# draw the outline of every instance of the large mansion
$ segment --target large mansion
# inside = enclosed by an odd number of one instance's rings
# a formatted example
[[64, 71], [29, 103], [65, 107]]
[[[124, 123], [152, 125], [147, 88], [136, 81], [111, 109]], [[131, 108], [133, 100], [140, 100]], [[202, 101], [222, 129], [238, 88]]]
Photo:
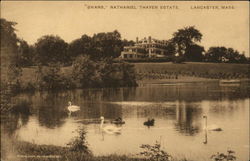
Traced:
[[136, 41], [136, 42], [134, 46], [125, 46], [123, 52], [122, 50], [120, 58], [145, 58], [149, 57], [150, 58], [161, 57], [165, 57], [167, 54], [167, 49], [166, 51], [167, 45], [167, 41], [163, 40], [152, 39], [150, 35], [148, 38], [146, 38], [139, 40], [137, 36]]

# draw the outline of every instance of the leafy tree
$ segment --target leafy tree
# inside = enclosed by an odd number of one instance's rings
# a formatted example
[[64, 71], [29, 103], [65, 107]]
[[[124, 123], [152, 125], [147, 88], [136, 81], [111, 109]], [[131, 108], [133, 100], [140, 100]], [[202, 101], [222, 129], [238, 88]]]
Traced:
[[1, 42], [0, 40], [1, 48], [1, 52], [0, 57], [1, 63], [0, 61], [1, 69], [1, 77], [0, 81], [1, 85], [0, 87], [1, 95], [1, 109], [0, 107], [1, 112], [4, 112], [9, 110], [12, 106], [10, 102], [11, 98], [13, 95], [15, 90], [18, 85], [19, 79], [21, 74], [21, 70], [17, 65], [17, 45], [18, 39], [15, 32], [15, 28], [14, 27], [17, 23], [9, 21], [5, 19], [0, 18], [0, 22]]
[[204, 47], [194, 44], [195, 45], [192, 45], [188, 46], [186, 50], [184, 55], [186, 59], [190, 61], [194, 61], [198, 62], [203, 60], [203, 52], [205, 51], [204, 48]]
[[19, 79], [21, 75], [21, 70], [17, 63], [18, 43], [18, 39], [16, 35], [14, 26], [18, 23], [9, 21], [6, 20], [1, 18], [0, 20], [1, 26], [1, 55], [0, 53], [1, 59], [1, 82], [4, 81], [10, 86], [8, 87], [14, 88], [18, 85]]
[[29, 66], [33, 65], [33, 63], [35, 55], [34, 50], [32, 46], [30, 47], [26, 41], [21, 39], [20, 41], [19, 39], [18, 52], [18, 64], [21, 66], [26, 67], [24, 66]]
[[127, 86], [127, 87], [131, 86], [135, 86], [137, 85], [136, 80], [136, 74], [134, 69], [134, 65], [127, 63], [122, 62], [115, 65], [119, 66], [115, 69], [117, 69], [121, 72], [122, 76], [122, 79], [120, 79], [120, 83], [121, 82], [119, 86], [124, 86], [122, 87]]
[[95, 54], [95, 58], [98, 59], [108, 57], [112, 57], [114, 58], [119, 56], [122, 49], [122, 44], [121, 37], [120, 33], [116, 30], [112, 32], [94, 34], [93, 39], [93, 45], [96, 49], [96, 51], [92, 54]]
[[72, 59], [72, 60], [76, 58], [77, 56], [84, 55], [88, 56], [90, 59], [95, 60], [100, 60], [104, 58], [109, 58], [113, 57], [114, 58], [119, 56], [123, 46], [132, 44], [134, 43], [133, 41], [121, 40], [121, 36], [119, 32], [115, 30], [114, 32], [100, 33], [94, 34], [92, 38], [86, 35], [84, 35], [80, 38], [73, 41], [69, 44], [69, 48], [68, 51], [69, 55]]
[[241, 54], [236, 50], [232, 49], [234, 48], [218, 47], [210, 47], [208, 51], [206, 52], [205, 57], [205, 61], [210, 62], [215, 62], [222, 63], [220, 62], [237, 63], [246, 63], [247, 61], [247, 59], [243, 53]]
[[56, 64], [52, 63], [54, 64], [49, 64], [49, 66], [38, 66], [38, 68], [36, 72], [38, 76], [37, 83], [38, 81], [38, 89], [43, 90], [55, 90], [70, 89], [74, 87], [73, 83], [71, 81], [71, 77], [67, 77], [62, 75], [60, 71], [61, 67], [60, 64]]
[[100, 79], [101, 79], [99, 71], [97, 69], [98, 66], [97, 63], [90, 59], [89, 56], [81, 56], [77, 58], [76, 59], [73, 63], [73, 79], [74, 79], [77, 86], [80, 87], [91, 87], [98, 86]]
[[196, 42], [200, 42], [202, 38], [202, 35], [199, 30], [197, 30], [194, 26], [191, 26], [187, 27], [182, 28], [184, 29], [179, 29], [178, 31], [173, 34], [173, 36], [172, 40], [176, 47], [176, 51], [177, 51], [179, 56], [183, 55], [188, 47], [195, 44]]
[[37, 56], [37, 61], [42, 64], [44, 65], [48, 65], [50, 63], [68, 63], [69, 61], [69, 56], [67, 55], [67, 51], [68, 45], [65, 41], [60, 38], [61, 37], [51, 35], [47, 35], [40, 38], [35, 45]]
[[122, 47], [127, 46], [132, 46], [136, 43], [132, 40], [130, 40], [130, 41], [126, 39], [122, 40]]
[[75, 81], [77, 87], [112, 87], [137, 86], [136, 82], [135, 71], [133, 65], [126, 63], [113, 63], [111, 59], [106, 58], [101, 60], [95, 61], [90, 59], [89, 56], [79, 56], [73, 63], [73, 78]]
[[206, 52], [205, 57], [206, 61], [211, 62], [221, 62], [223, 61], [223, 57], [225, 57], [227, 50], [225, 47], [210, 47], [208, 51]]
[[6, 20], [1, 18], [0, 20], [1, 26], [0, 31], [1, 29], [1, 43], [0, 41], [1, 47], [1, 55], [0, 53], [1, 59], [1, 81], [5, 80], [6, 81], [12, 81], [13, 77], [12, 79], [8, 79], [8, 74], [12, 74], [6, 71], [13, 69], [17, 66], [17, 52], [18, 48], [17, 43], [18, 43], [18, 39], [16, 35], [14, 26], [18, 23], [9, 21]]
[[18, 40], [16, 35], [14, 26], [18, 23], [14, 22], [5, 20], [7, 19], [0, 18], [1, 28], [0, 27], [1, 35], [1, 47], [9, 46], [13, 46], [13, 48], [16, 48], [15, 50], [17, 50], [17, 46], [17, 42]]
[[94, 48], [93, 49], [93, 45], [92, 38], [86, 35], [83, 35], [82, 37], [73, 41], [69, 44], [68, 53], [71, 58], [74, 59], [79, 56], [82, 55], [89, 55], [91, 56], [90, 52], [91, 53], [92, 53]]
[[167, 55], [165, 56], [171, 56], [175, 55], [176, 51], [174, 42], [170, 40], [167, 42], [167, 44], [166, 48], [167, 52], [166, 51]]

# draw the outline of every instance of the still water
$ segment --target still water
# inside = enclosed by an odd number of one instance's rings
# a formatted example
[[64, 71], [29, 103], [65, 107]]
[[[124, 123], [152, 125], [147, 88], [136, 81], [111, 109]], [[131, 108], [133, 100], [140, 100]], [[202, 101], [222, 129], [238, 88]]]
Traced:
[[[95, 155], [120, 154], [134, 155], [141, 151], [140, 144], [153, 144], [157, 141], [161, 143], [162, 148], [175, 157], [184, 157], [196, 160], [209, 160], [210, 156], [218, 152], [225, 152], [229, 149], [236, 151], [237, 160], [249, 160], [249, 85], [220, 85], [217, 83], [201, 83], [197, 84], [191, 83], [188, 84], [154, 84], [133, 88], [103, 89], [89, 89], [69, 91], [57, 93], [40, 92], [34, 93], [26, 93], [18, 95], [13, 101], [21, 107], [28, 107], [30, 111], [29, 115], [22, 113], [13, 116], [2, 121], [2, 128], [9, 136], [13, 135], [22, 140], [38, 144], [50, 144], [64, 146], [77, 134], [75, 131], [80, 128], [84, 128], [87, 132], [86, 137], [90, 148]], [[97, 120], [103, 115], [107, 121], [120, 117], [126, 122], [122, 127], [121, 134], [117, 135], [106, 134], [101, 131], [99, 122], [91, 122], [91, 120]], [[64, 113], [69, 101], [76, 105], [80, 105], [81, 110], [69, 116]], [[204, 115], [207, 115], [207, 127], [219, 127], [223, 131], [204, 131]], [[155, 118], [155, 126], [148, 127], [143, 124], [149, 118]]]

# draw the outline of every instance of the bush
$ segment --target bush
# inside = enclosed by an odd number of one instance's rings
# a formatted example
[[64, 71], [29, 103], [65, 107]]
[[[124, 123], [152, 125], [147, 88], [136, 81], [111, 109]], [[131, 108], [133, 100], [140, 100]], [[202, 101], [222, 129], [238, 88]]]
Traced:
[[231, 150], [229, 150], [228, 149], [227, 154], [221, 153], [218, 152], [218, 153], [211, 156], [211, 160], [212, 159], [215, 161], [232, 161], [236, 160], [236, 156], [234, 154], [235, 152]]
[[86, 140], [86, 133], [85, 129], [81, 128], [78, 131], [77, 129], [78, 134], [79, 135], [74, 138], [74, 140], [73, 138], [71, 142], [67, 144], [69, 147], [69, 151], [76, 152], [80, 152], [86, 154], [91, 154], [91, 152], [88, 147], [88, 144]]
[[166, 152], [162, 150], [161, 149], [161, 145], [157, 142], [154, 144], [156, 145], [142, 144], [140, 148], [141, 148], [145, 151], [143, 151], [139, 154], [148, 158], [152, 161], [168, 161], [172, 160], [172, 156], [170, 155]]
[[96, 61], [91, 60], [88, 56], [81, 56], [76, 59], [73, 63], [73, 78], [77, 87], [85, 88], [86, 87], [90, 88], [93, 87], [120, 87], [137, 86], [136, 82], [134, 66], [130, 64], [122, 62], [113, 63], [111, 59], [107, 59]]
[[51, 65], [47, 67], [43, 67], [39, 66], [37, 71], [38, 79], [38, 86], [37, 88], [41, 90], [57, 90], [70, 89], [74, 87], [75, 87], [71, 79], [71, 76], [67, 76], [67, 77], [60, 74], [60, 66], [58, 65]]

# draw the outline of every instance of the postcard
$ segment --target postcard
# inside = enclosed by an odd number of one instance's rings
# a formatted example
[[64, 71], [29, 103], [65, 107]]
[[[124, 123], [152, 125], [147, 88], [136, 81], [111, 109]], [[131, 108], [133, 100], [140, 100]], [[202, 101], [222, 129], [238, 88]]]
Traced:
[[249, 3], [245, 1], [1, 1], [1, 160], [5, 161], [48, 160], [94, 160], [122, 160], [131, 161], [137, 160], [166, 161], [175, 160], [212, 161], [235, 160], [244, 161], [249, 160], [249, 91], [250, 87], [249, 74]]

